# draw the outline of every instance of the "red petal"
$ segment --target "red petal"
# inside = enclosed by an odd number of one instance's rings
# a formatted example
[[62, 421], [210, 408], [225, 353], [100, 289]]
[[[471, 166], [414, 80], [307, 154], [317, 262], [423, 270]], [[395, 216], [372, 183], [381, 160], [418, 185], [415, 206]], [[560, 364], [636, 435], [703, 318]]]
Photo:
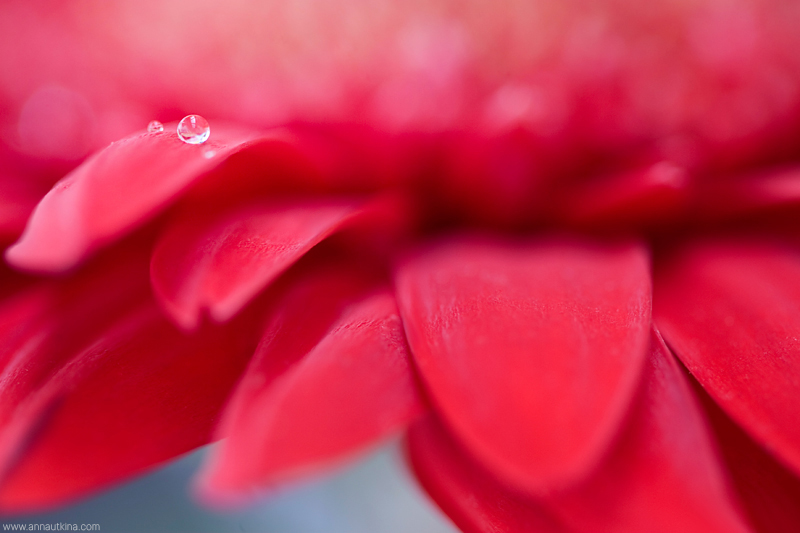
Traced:
[[186, 329], [196, 327], [203, 309], [207, 308], [212, 318], [218, 321], [225, 321], [235, 314], [241, 307], [312, 247], [343, 224], [354, 211], [353, 205], [345, 203], [318, 203], [307, 202], [287, 205], [248, 206], [205, 220], [202, 213], [188, 211], [161, 237], [154, 250], [151, 265], [151, 277], [155, 293], [173, 318]]
[[595, 464], [614, 435], [634, 393], [646, 353], [650, 315], [650, 282], [647, 254], [640, 246], [598, 247], [585, 243], [549, 242], [520, 245], [485, 244], [463, 240], [443, 245], [404, 263], [396, 277], [398, 300], [411, 348], [432, 397], [445, 422], [466, 448], [496, 473], [522, 488], [541, 491], [579, 475]]
[[565, 522], [582, 531], [643, 532], [730, 533], [748, 531], [733, 497], [718, 454], [699, 406], [681, 372], [659, 335], [653, 332], [651, 342], [651, 352], [644, 374], [644, 385], [624, 430], [600, 468], [579, 485], [551, 498], [553, 509], [558, 511]]
[[99, 337], [93, 345], [64, 365], [17, 408], [15, 419], [3, 430], [4, 445], [10, 437], [16, 439], [16, 457], [7, 457], [0, 486], [0, 507], [12, 510], [36, 508], [60, 502], [141, 470], [208, 442], [218, 412], [253, 350], [243, 332], [234, 328], [208, 328], [189, 338], [176, 330], [160, 313], [152, 302], [131, 313]]
[[736, 487], [741, 495], [744, 506], [756, 527], [757, 531], [765, 533], [781, 533], [800, 530], [800, 507], [797, 503], [800, 499], [800, 479], [780, 464], [755, 442], [725, 414], [699, 385], [696, 381], [692, 380], [695, 390], [699, 395], [705, 407], [718, 438], [722, 453], [727, 461], [727, 465]]
[[[201, 145], [191, 145], [181, 142], [174, 132], [174, 125], [167, 125], [164, 134], [139, 134], [114, 143], [89, 159], [55, 186], [37, 206], [20, 240], [6, 252], [6, 259], [15, 266], [27, 270], [57, 272], [71, 269], [93, 250], [129, 231], [164, 208], [196, 180], [216, 167], [234, 153], [259, 144], [287, 143], [278, 133], [258, 134], [212, 124], [212, 139]], [[213, 157], [204, 156], [210, 151], [215, 152]]]
[[364, 297], [369, 278], [357, 273], [333, 270], [304, 278], [290, 291], [279, 305], [279, 310], [225, 415], [221, 433], [227, 435], [203, 480], [203, 490], [208, 498], [218, 501], [244, 496], [254, 489], [289, 479], [334, 463], [405, 425], [423, 409], [408, 361], [407, 347], [393, 296], [383, 290]]
[[695, 210], [700, 218], [730, 217], [753, 213], [795, 208], [800, 202], [800, 170], [796, 166], [782, 169], [748, 174], [741, 176], [725, 176], [721, 179], [713, 180], [705, 184], [699, 190]]
[[564, 527], [537, 502], [513, 491], [502, 485], [478, 466], [461, 450], [433, 417], [429, 417], [414, 424], [408, 432], [407, 447], [411, 465], [417, 478], [428, 493], [462, 531], [479, 533], [500, 531], [542, 533], [566, 533], [571, 530]]
[[[121, 250], [113, 250], [101, 256], [68, 280], [41, 282], [3, 301], [0, 307], [0, 397], [0, 434], [13, 422], [19, 405], [32, 394], [74, 355], [84, 348], [132, 306], [139, 304], [148, 293], [148, 283], [146, 257], [134, 242], [128, 242], [129, 246]], [[4, 463], [12, 450], [0, 441], [0, 463]]]
[[655, 316], [665, 338], [692, 373], [723, 409], [758, 441], [796, 472], [800, 472], [800, 426], [796, 423], [800, 405], [800, 271], [800, 256], [796, 250], [777, 246], [755, 245], [744, 243], [706, 242], [688, 246], [675, 254], [656, 276]]
[[582, 225], [611, 224], [621, 225], [628, 224], [643, 224], [661, 221], [668, 217], [673, 216], [683, 208], [687, 198], [687, 190], [690, 180], [685, 169], [666, 161], [661, 161], [630, 172], [600, 177], [568, 190], [566, 202], [556, 212], [557, 216], [564, 219], [568, 222]]

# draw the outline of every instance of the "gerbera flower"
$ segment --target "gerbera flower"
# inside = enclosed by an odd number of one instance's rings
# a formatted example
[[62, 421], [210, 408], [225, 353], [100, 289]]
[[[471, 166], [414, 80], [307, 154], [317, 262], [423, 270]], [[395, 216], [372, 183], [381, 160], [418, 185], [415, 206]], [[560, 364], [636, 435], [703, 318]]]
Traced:
[[[23, 510], [56, 505], [90, 493], [211, 441], [222, 439], [197, 481], [200, 497], [214, 503], [247, 502], [256, 494], [346, 460], [392, 434], [405, 433], [409, 464], [426, 491], [464, 531], [782, 531], [800, 530], [800, 432], [795, 425], [800, 387], [800, 262], [796, 239], [800, 59], [795, 5], [779, 2], [458, 4], [239, 5], [219, 13], [203, 3], [89, 7], [62, 3], [46, 14], [25, 2], [3, 6], [3, 164], [0, 228], [8, 245], [0, 289], [0, 508]], [[181, 139], [177, 119], [195, 110], [210, 118], [209, 139]], [[117, 135], [135, 122], [139, 131]]]

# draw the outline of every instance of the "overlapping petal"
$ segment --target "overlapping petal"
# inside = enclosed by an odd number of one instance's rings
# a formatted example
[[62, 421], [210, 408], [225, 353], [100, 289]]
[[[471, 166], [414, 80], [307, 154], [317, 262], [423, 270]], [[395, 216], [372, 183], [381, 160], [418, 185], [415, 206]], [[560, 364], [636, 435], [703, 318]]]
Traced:
[[409, 363], [406, 343], [393, 295], [368, 272], [329, 265], [327, 269], [313, 269], [293, 279], [289, 288], [275, 303], [277, 311], [225, 415], [220, 431], [227, 439], [221, 444], [203, 480], [203, 493], [216, 502], [245, 497], [252, 492], [337, 462], [388, 434], [401, 428], [424, 409]]
[[664, 532], [683, 531], [706, 532], [746, 532], [751, 530], [741, 510], [706, 422], [684, 377], [658, 334], [654, 332], [642, 384], [633, 407], [612, 447], [595, 470], [569, 487], [540, 498], [502, 484], [457, 445], [440, 424], [430, 418], [414, 425], [409, 434], [409, 453], [416, 475], [429, 493], [463, 531], [622, 532]]
[[0, 382], [0, 421], [3, 433], [0, 455], [4, 464], [16, 453], [13, 442], [6, 440], [7, 431], [19, 422], [26, 426], [35, 423], [37, 416], [18, 416], [17, 411], [20, 404], [36, 391], [73, 356], [94, 340], [98, 334], [128, 312], [129, 307], [139, 305], [148, 292], [147, 265], [143, 259], [143, 247], [130, 242], [128, 247], [113, 250], [94, 261], [79, 273], [68, 280], [28, 283], [26, 287], [14, 291], [0, 304], [0, 314], [3, 332], [0, 348], [0, 363], [3, 367]]
[[[207, 328], [189, 337], [174, 328], [151, 301], [135, 307], [96, 336], [86, 349], [63, 354], [69, 357], [32, 391], [18, 402], [2, 433], [4, 453], [0, 486], [0, 506], [8, 510], [21, 510], [49, 506], [84, 494], [209, 442], [220, 408], [243, 369], [253, 349], [253, 339], [241, 328]], [[34, 351], [17, 355], [35, 361], [43, 355]]]
[[792, 246], [745, 241], [709, 241], [696, 242], [676, 250], [656, 274], [654, 309], [656, 322], [677, 355], [708, 392], [731, 417], [796, 473], [800, 472], [800, 428], [795, 422], [800, 403], [800, 274], [800, 253]]
[[297, 198], [236, 202], [229, 208], [214, 207], [202, 202], [186, 201], [155, 244], [151, 264], [151, 278], [154, 291], [168, 313], [182, 326], [188, 329], [196, 327], [202, 313], [207, 310], [214, 321], [225, 322], [279, 275], [316, 245], [333, 234], [344, 232], [354, 241], [354, 248], [365, 249], [374, 245], [385, 249], [405, 235], [412, 223], [413, 214], [401, 196], [389, 195], [368, 200], [333, 196], [329, 199]]
[[61, 272], [73, 268], [94, 250], [137, 227], [163, 209], [192, 184], [218, 166], [230, 156], [245, 149], [258, 150], [275, 143], [285, 145], [288, 141], [282, 132], [259, 133], [255, 131], [215, 124], [213, 138], [202, 145], [185, 144], [172, 131], [175, 125], [168, 125], [164, 133], [141, 133], [116, 142], [93, 156], [57, 184], [42, 200], [36, 208], [20, 240], [6, 251], [6, 259], [16, 267], [30, 271]]
[[189, 337], [173, 327], [149, 295], [148, 235], [140, 235], [99, 254], [70, 277], [22, 284], [0, 304], [2, 328], [0, 357], [0, 507], [10, 511], [50, 506], [82, 495], [208, 442], [224, 401], [256, 345], [260, 312], [257, 308], [227, 328], [204, 328]]
[[800, 498], [800, 479], [787, 468], [781, 464], [731, 420], [709, 396], [697, 382], [693, 380], [694, 389], [701, 399], [715, 432], [721, 453], [726, 461], [727, 470], [741, 498], [742, 504], [758, 533], [779, 533], [800, 530], [800, 508], [796, 505]]
[[574, 533], [549, 512], [543, 504], [498, 482], [494, 477], [479, 466], [468, 454], [464, 452], [434, 417], [430, 416], [412, 425], [407, 436], [407, 446], [410, 463], [417, 478], [428, 493], [462, 531], [469, 533], [512, 531], [539, 533]]
[[399, 267], [396, 276], [398, 300], [412, 352], [431, 397], [445, 424], [470, 452], [496, 474], [522, 488], [539, 492], [578, 477], [594, 466], [611, 441], [635, 391], [646, 354], [650, 313], [650, 282], [647, 253], [640, 245], [599, 246], [591, 243], [558, 240], [507, 244], [464, 239], [446, 242], [412, 258]]
[[211, 317], [218, 321], [226, 321], [272, 280], [311, 248], [347, 221], [354, 213], [356, 206], [353, 202], [297, 202], [287, 205], [246, 206], [233, 212], [217, 216], [191, 212], [171, 225], [155, 246], [151, 266], [151, 274], [154, 291], [170, 314], [181, 325], [190, 329], [196, 327], [202, 311], [208, 309]]
[[654, 331], [641, 389], [626, 422], [612, 448], [597, 470], [573, 487], [549, 497], [550, 508], [557, 512], [563, 521], [579, 531], [626, 533], [651, 532], [742, 533], [750, 531], [742, 513], [707, 423], [687, 382], [658, 333]]

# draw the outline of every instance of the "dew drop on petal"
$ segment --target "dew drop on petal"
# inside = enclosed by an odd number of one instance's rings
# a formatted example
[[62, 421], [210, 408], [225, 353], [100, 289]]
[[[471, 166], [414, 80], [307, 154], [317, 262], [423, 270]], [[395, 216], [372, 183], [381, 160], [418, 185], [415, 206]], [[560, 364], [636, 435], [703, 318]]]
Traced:
[[160, 133], [164, 131], [164, 129], [163, 125], [160, 121], [154, 120], [148, 124], [147, 131], [150, 133]]
[[208, 122], [202, 116], [196, 115], [188, 115], [181, 120], [178, 125], [177, 130], [178, 137], [184, 142], [191, 144], [202, 144], [209, 138], [210, 132], [210, 128]]
[[204, 155], [204, 157], [208, 159], [212, 158], [216, 155], [216, 151], [214, 150], [206, 150], [203, 155]]

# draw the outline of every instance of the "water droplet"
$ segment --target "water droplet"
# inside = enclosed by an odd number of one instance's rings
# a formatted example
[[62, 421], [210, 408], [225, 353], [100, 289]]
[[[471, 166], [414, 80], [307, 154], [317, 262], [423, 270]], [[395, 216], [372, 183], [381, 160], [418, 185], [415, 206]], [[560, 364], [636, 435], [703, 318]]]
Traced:
[[216, 155], [216, 151], [214, 150], [208, 150], [203, 153], [204, 157], [208, 159], [212, 158]]
[[160, 121], [154, 120], [148, 124], [147, 131], [150, 133], [160, 133], [164, 131], [164, 129], [163, 125]]
[[209, 138], [210, 132], [210, 128], [208, 122], [202, 116], [196, 115], [188, 115], [181, 120], [178, 125], [177, 130], [178, 137], [183, 141], [190, 144], [202, 144]]

